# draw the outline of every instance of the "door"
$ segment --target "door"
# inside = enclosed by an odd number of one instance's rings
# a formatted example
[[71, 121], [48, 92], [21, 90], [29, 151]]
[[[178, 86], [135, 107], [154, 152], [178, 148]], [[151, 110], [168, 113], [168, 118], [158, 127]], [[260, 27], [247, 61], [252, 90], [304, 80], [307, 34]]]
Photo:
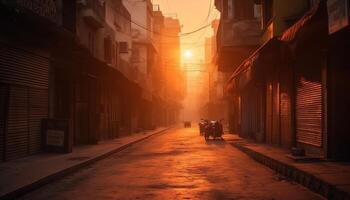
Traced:
[[266, 143], [271, 144], [272, 144], [273, 139], [272, 141], [273, 135], [272, 136], [273, 129], [273, 106], [272, 102], [273, 96], [273, 88], [272, 83], [268, 83], [266, 89]]
[[281, 74], [281, 90], [280, 99], [281, 103], [280, 108], [281, 116], [280, 121], [281, 119], [280, 127], [281, 125], [281, 142], [283, 147], [288, 148], [292, 147], [293, 145], [293, 139], [292, 118], [292, 91], [292, 84], [293, 80], [291, 76], [289, 75], [292, 73], [290, 69], [284, 69]]
[[28, 115], [29, 111], [28, 98], [28, 89], [25, 87], [15, 86], [11, 86], [9, 93], [9, 100], [8, 117], [6, 129], [5, 160], [11, 160], [29, 155], [29, 130]]
[[272, 144], [277, 145], [281, 145], [281, 140], [280, 121], [280, 86], [279, 82], [275, 82], [273, 83], [272, 100]]
[[101, 107], [99, 98], [100, 98], [99, 88], [97, 83], [97, 79], [92, 77], [88, 77], [88, 129], [88, 140], [90, 144], [94, 144], [98, 142], [98, 136], [100, 124], [100, 117], [99, 115]]
[[296, 131], [297, 141], [301, 143], [308, 144], [317, 147], [322, 147], [323, 141], [322, 120], [323, 122], [322, 105], [322, 84], [318, 82], [312, 82], [301, 78], [297, 87], [297, 98], [296, 105], [297, 103], [296, 120]]

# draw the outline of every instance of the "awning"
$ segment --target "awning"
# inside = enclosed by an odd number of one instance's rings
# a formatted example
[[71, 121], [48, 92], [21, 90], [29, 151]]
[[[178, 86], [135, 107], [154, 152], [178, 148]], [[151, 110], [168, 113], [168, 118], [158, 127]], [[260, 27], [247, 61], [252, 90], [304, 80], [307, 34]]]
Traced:
[[243, 89], [249, 82], [255, 78], [259, 77], [264, 77], [264, 74], [268, 73], [272, 69], [278, 65], [276, 64], [283, 60], [283, 48], [286, 46], [277, 38], [273, 38], [263, 45], [257, 50], [237, 68], [231, 76], [227, 84], [226, 88], [227, 92], [231, 93]]
[[241, 63], [242, 60], [248, 57], [254, 52], [254, 47], [247, 46], [249, 47], [225, 47], [221, 49], [218, 53], [218, 55], [217, 62], [219, 71], [226, 72], [232, 72], [232, 70], [237, 68]]
[[301, 44], [307, 41], [311, 42], [321, 38], [324, 38], [328, 36], [328, 27], [327, 8], [326, 1], [319, 1], [319, 3], [317, 4], [310, 10], [299, 20], [292, 26], [284, 32], [280, 39], [282, 41], [294, 45]]

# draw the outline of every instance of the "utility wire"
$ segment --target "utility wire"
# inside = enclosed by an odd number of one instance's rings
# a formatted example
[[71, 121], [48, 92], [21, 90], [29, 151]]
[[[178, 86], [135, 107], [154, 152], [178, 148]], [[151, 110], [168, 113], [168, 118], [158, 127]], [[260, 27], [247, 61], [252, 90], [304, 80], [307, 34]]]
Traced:
[[167, 37], [185, 37], [191, 35], [200, 31], [212, 25], [210, 24], [212, 23], [207, 24], [192, 31], [180, 34], [181, 35], [168, 35], [162, 34], [153, 30], [150, 29], [144, 26], [139, 23], [134, 21], [126, 16], [118, 12], [116, 12], [118, 15], [123, 17], [133, 24], [149, 32], [159, 35]]
[[118, 15], [123, 17], [127, 19], [128, 21], [137, 26], [147, 31], [161, 36], [170, 37], [175, 37], [173, 38], [181, 37], [185, 37], [200, 31], [212, 25], [210, 24], [208, 24], [192, 31], [180, 34], [181, 35], [168, 35], [162, 34], [158, 32], [152, 30], [134, 21], [123, 15], [119, 13], [117, 13]]

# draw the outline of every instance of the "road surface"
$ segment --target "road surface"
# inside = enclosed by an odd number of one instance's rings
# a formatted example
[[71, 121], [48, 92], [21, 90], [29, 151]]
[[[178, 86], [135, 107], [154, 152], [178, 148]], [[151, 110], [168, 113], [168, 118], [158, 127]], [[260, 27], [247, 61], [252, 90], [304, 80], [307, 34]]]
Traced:
[[52, 200], [71, 199], [81, 199], [85, 200], [96, 199], [160, 199], [164, 200], [173, 199], [197, 199], [204, 200], [208, 199], [257, 200], [317, 200], [323, 198], [303, 187], [285, 180], [270, 169], [258, 163], [224, 141], [215, 141], [205, 142], [203, 138], [199, 136], [197, 128], [182, 129], [178, 128], [168, 131], [161, 135], [153, 137], [109, 157], [89, 167], [39, 189], [21, 198], [24, 199], [48, 199]]

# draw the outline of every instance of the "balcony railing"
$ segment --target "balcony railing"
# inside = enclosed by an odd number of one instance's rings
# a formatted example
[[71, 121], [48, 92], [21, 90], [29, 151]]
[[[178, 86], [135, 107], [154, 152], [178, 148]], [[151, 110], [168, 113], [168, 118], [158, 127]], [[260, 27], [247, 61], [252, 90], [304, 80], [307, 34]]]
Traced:
[[87, 2], [87, 6], [93, 10], [98, 17], [102, 20], [106, 19], [105, 18], [105, 1], [103, 0], [88, 0]]
[[82, 10], [84, 18], [86, 19], [88, 23], [97, 28], [101, 28], [104, 26], [105, 16], [105, 1], [103, 0], [88, 0], [84, 6]]
[[260, 21], [258, 20], [243, 20], [241, 21], [235, 22], [223, 23], [223, 28], [221, 32], [221, 36], [219, 35], [221, 39], [220, 45], [224, 46], [251, 46], [258, 45], [260, 42], [261, 33], [262, 33], [260, 26]]

